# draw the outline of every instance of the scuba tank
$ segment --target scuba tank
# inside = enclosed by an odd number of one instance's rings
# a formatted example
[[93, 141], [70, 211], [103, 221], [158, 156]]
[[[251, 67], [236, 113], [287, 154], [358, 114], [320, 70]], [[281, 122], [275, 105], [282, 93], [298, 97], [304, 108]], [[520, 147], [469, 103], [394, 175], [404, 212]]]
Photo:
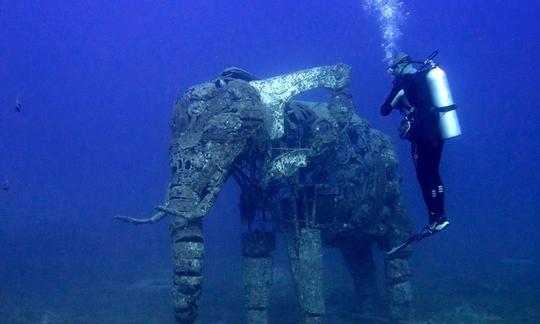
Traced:
[[446, 73], [432, 60], [438, 53], [438, 51], [434, 51], [424, 63], [424, 67], [428, 69], [426, 76], [427, 89], [431, 97], [431, 102], [436, 112], [438, 112], [439, 122], [439, 128], [441, 139], [447, 139], [461, 135], [461, 130], [456, 111], [456, 105], [453, 100], [446, 75]]

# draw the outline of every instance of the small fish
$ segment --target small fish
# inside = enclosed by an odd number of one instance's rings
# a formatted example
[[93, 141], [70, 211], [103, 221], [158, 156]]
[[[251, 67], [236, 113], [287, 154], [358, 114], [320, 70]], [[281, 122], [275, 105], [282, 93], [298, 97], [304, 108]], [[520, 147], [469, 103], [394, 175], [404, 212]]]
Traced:
[[21, 112], [22, 104], [21, 100], [19, 96], [17, 96], [15, 103], [15, 111], [17, 112]]
[[11, 185], [9, 180], [5, 180], [2, 184], [2, 188], [4, 191], [8, 191], [9, 190]]

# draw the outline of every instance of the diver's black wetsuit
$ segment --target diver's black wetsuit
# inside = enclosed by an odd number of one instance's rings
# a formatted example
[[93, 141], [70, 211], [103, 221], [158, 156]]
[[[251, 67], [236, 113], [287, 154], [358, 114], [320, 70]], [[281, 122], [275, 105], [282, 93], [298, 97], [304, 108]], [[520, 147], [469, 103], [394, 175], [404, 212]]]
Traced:
[[[404, 107], [406, 110], [411, 111], [408, 118], [412, 119], [412, 127], [408, 138], [412, 145], [411, 150], [417, 176], [429, 214], [429, 222], [431, 223], [445, 215], [444, 208], [444, 187], [439, 174], [439, 167], [444, 141], [440, 136], [438, 125], [438, 113], [433, 110], [430, 103], [430, 95], [425, 80], [425, 74], [429, 71], [420, 71], [413, 74], [405, 74], [397, 78], [394, 82], [394, 86], [388, 97], [381, 108], [381, 113], [384, 117], [389, 114], [393, 108], [391, 103], [401, 89], [405, 92], [405, 96], [411, 107]], [[401, 101], [398, 105], [405, 105]]]

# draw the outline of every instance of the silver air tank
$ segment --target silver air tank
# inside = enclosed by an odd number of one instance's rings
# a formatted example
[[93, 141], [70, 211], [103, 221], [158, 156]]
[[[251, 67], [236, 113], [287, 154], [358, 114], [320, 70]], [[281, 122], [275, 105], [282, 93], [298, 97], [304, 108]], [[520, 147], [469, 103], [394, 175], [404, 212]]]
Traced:
[[433, 105], [435, 106], [439, 113], [439, 128], [442, 138], [446, 139], [459, 136], [461, 133], [459, 122], [455, 108], [457, 108], [453, 100], [446, 75], [446, 73], [439, 67], [436, 65], [427, 73], [426, 78], [427, 84], [431, 97]]

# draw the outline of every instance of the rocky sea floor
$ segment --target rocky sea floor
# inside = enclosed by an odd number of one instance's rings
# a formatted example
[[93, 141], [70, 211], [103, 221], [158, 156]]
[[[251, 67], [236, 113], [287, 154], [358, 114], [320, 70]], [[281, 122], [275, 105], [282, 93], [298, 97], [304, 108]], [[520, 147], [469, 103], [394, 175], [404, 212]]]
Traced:
[[[166, 268], [158, 272], [123, 282], [96, 279], [93, 285], [84, 284], [79, 287], [71, 285], [60, 289], [31, 289], [0, 293], [0, 323], [23, 324], [68, 324], [73, 323], [128, 324], [144, 324], [173, 323], [169, 283]], [[415, 300], [412, 305], [412, 324], [507, 323], [540, 323], [540, 273], [529, 265], [520, 263], [507, 267], [497, 267], [499, 272], [479, 278], [466, 273], [448, 273], [430, 277], [431, 268], [420, 268], [413, 279]], [[208, 273], [200, 305], [200, 314], [197, 324], [233, 324], [242, 323], [241, 266], [230, 264], [220, 272]], [[374, 314], [359, 314], [355, 304], [355, 295], [346, 269], [339, 264], [340, 260], [331, 258], [326, 261], [325, 269], [338, 263], [334, 270], [325, 272], [326, 324], [370, 323], [389, 323], [388, 319], [381, 312]], [[291, 276], [286, 266], [276, 266], [274, 272], [274, 283], [271, 304], [269, 309], [270, 323], [288, 324], [301, 323], [299, 308], [294, 298], [294, 291]]]
[[[33, 304], [29, 301], [15, 304], [9, 301], [2, 304], [0, 323], [27, 324], [108, 323], [138, 323], [143, 324], [174, 323], [172, 316], [168, 290], [160, 287], [154, 287], [140, 291], [126, 290], [126, 294], [113, 290], [87, 290], [78, 296], [64, 297], [65, 301], [61, 304], [51, 300]], [[485, 292], [474, 295], [459, 294], [459, 290], [445, 291], [440, 289], [431, 291], [418, 289], [413, 307], [413, 324], [460, 323], [540, 323], [540, 311], [538, 307], [538, 296], [523, 296], [514, 292], [501, 296], [504, 292]], [[242, 296], [221, 287], [207, 287], [215, 290], [205, 292], [201, 302], [199, 323], [216, 324], [231, 324], [242, 323]], [[389, 323], [382, 314], [362, 314], [355, 312], [354, 293], [348, 286], [336, 286], [326, 293], [327, 313], [325, 323], [333, 324], [366, 323]], [[279, 323], [288, 324], [299, 323], [300, 313], [294, 299], [284, 295], [286, 291], [275, 294], [270, 310], [270, 323]], [[289, 292], [293, 293], [292, 286]]]

